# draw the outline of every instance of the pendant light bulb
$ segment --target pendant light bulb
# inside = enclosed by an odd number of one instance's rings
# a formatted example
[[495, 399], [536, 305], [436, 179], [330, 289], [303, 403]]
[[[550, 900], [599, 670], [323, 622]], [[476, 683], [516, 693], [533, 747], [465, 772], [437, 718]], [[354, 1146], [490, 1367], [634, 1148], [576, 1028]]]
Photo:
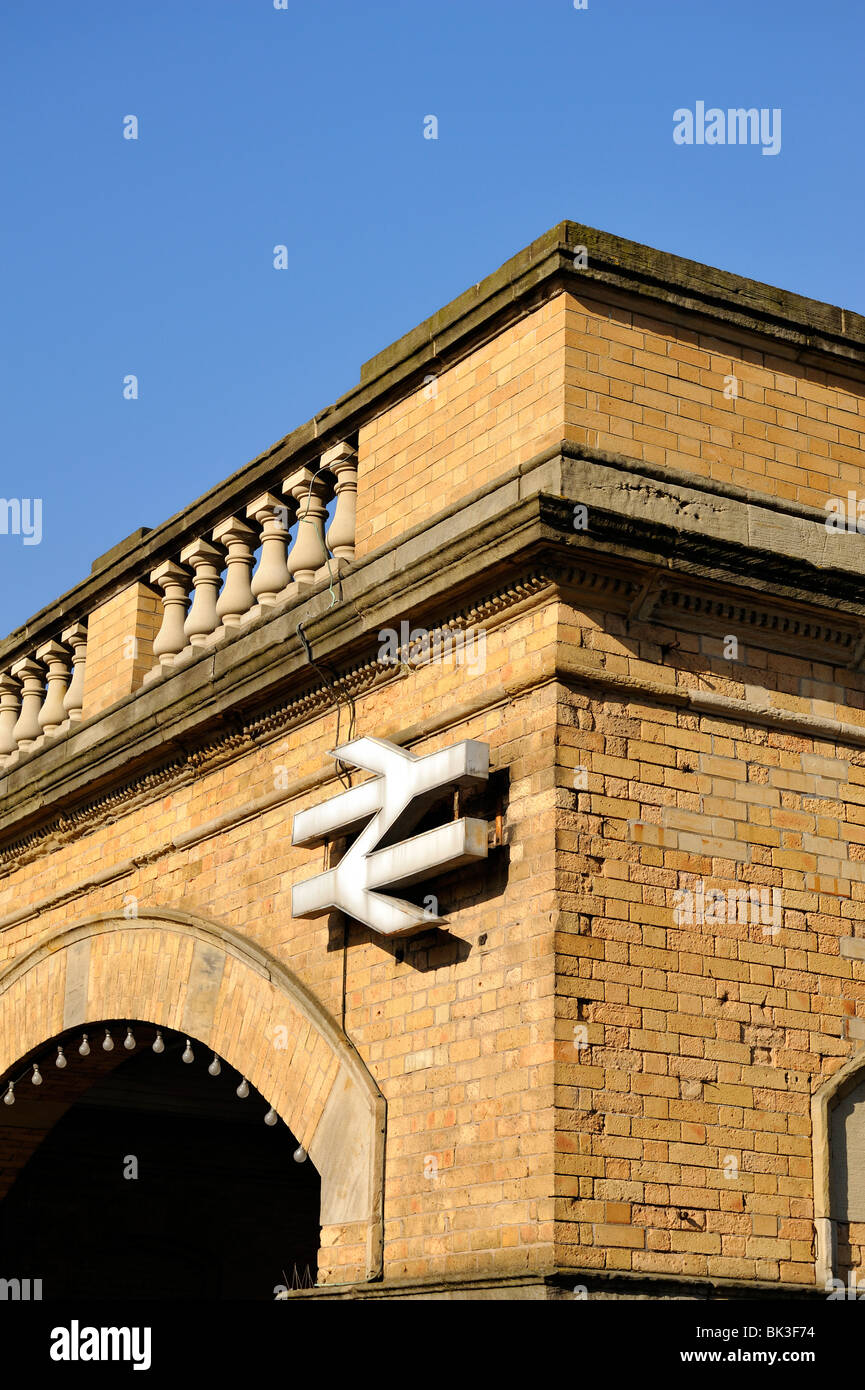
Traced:
[[208, 1073], [213, 1076], [218, 1076], [221, 1072], [221, 1064], [215, 1053], [213, 1059], [208, 1068]]
[[306, 1151], [302, 1146], [298, 1146], [298, 1148], [294, 1151], [293, 1156], [294, 1161], [299, 1164], [305, 1162], [308, 1156]]
[[270, 1126], [276, 1125], [278, 1117], [276, 1113], [272, 1107], [271, 1107], [264, 1117], [264, 1123]]
[[124, 1041], [124, 1048], [128, 1050], [132, 1050], [136, 1047], [136, 1042], [131, 1027], [127, 1027], [127, 1035]]
[[249, 1085], [245, 1078], [244, 1078], [236, 1089], [236, 1095], [242, 1099], [248, 1097], [250, 1090]]
[[156, 1037], [152, 1045], [152, 1051], [158, 1054], [164, 1052], [165, 1046], [162, 1036], [161, 1031], [157, 1029]]
[[105, 1029], [105, 1037], [102, 1046], [106, 1052], [110, 1052], [114, 1050], [114, 1043], [109, 1030]]
[[33, 1071], [31, 1079], [33, 1085], [41, 1085], [43, 1080], [38, 1064], [37, 1062], [33, 1067]]
[[8, 1089], [4, 1096], [4, 1103], [7, 1105], [14, 1105], [15, 1101], [14, 1090], [14, 1082], [9, 1082]]
[[182, 1055], [182, 1061], [187, 1064], [194, 1062], [194, 1054], [191, 1048], [190, 1040], [187, 1038], [185, 1050]]
[[81, 1056], [88, 1056], [91, 1051], [88, 1040], [88, 1035], [83, 1033], [82, 1041], [78, 1049]]
[[60, 1069], [67, 1067], [67, 1060], [65, 1057], [63, 1048], [58, 1045], [58, 1050], [57, 1057], [55, 1061], [55, 1066]]

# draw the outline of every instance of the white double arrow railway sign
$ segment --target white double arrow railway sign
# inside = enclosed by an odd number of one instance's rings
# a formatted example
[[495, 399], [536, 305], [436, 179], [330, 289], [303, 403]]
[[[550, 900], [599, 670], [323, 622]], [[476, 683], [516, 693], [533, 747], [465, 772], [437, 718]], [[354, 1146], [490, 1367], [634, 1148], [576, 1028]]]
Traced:
[[442, 751], [419, 757], [384, 740], [364, 737], [331, 751], [332, 757], [379, 775], [319, 805], [295, 815], [291, 844], [311, 846], [364, 827], [336, 866], [292, 888], [292, 912], [294, 917], [313, 917], [337, 908], [381, 934], [401, 935], [438, 922], [443, 919], [401, 899], [388, 896], [377, 890], [417, 882], [487, 856], [487, 822], [467, 817], [378, 848], [382, 841], [404, 838], [448, 786], [471, 787], [486, 783], [489, 773], [489, 746], [469, 739]]

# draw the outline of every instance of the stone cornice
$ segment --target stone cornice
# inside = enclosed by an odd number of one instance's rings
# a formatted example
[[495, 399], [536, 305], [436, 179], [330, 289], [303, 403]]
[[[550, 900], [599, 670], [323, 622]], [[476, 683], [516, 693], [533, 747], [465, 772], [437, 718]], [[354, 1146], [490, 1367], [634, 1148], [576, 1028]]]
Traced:
[[[649, 478], [639, 462], [576, 453], [573, 448], [539, 456], [392, 546], [364, 560], [342, 578], [335, 605], [324, 582], [307, 597], [267, 612], [211, 649], [190, 650], [189, 659], [105, 712], [17, 761], [0, 780], [0, 842], [13, 857], [55, 829], [63, 834], [118, 813], [134, 799], [243, 753], [333, 706], [333, 685], [351, 699], [370, 683], [395, 676], [376, 661], [377, 632], [406, 618], [432, 629], [446, 623], [481, 626], [554, 584], [587, 606], [627, 614], [634, 622], [656, 621], [706, 630], [726, 620], [732, 604], [747, 641], [856, 667], [865, 644], [865, 536], [827, 534], [817, 516], [780, 512], [732, 493]], [[573, 504], [580, 499], [589, 506], [590, 528], [583, 536], [572, 529]], [[301, 621], [316, 665], [310, 668], [297, 631]]]
[[[262, 714], [236, 714], [228, 728], [215, 728], [213, 719], [205, 721], [202, 740], [191, 739], [188, 750], [180, 743], [175, 756], [151, 762], [149, 771], [142, 770], [140, 758], [120, 759], [121, 772], [127, 761], [135, 768], [104, 793], [93, 780], [76, 776], [74, 788], [82, 794], [74, 808], [68, 805], [69, 797], [52, 797], [56, 807], [32, 831], [14, 840], [0, 834], [0, 871], [18, 867], [49, 849], [54, 849], [103, 824], [109, 823], [125, 813], [283, 736], [286, 731], [328, 712], [346, 711], [355, 699], [385, 682], [403, 679], [410, 666], [397, 666], [381, 660], [367, 660], [297, 696], [271, 705]], [[141, 859], [130, 859], [99, 873], [58, 898], [49, 898], [51, 905], [131, 873], [142, 864], [195, 843], [336, 778], [330, 766], [324, 771], [301, 781], [175, 837]], [[432, 629], [431, 633], [459, 630], [477, 624], [488, 630], [531, 602], [551, 585], [549, 576], [527, 575]], [[510, 698], [519, 686], [488, 688], [482, 699], [469, 705], [457, 702], [444, 716], [430, 717], [403, 730], [390, 730], [384, 736], [399, 744], [425, 736], [435, 729], [455, 725], [480, 709]], [[39, 913], [40, 907], [12, 915], [17, 922]], [[5, 822], [14, 827], [15, 816]]]
[[[805, 714], [769, 704], [770, 691], [746, 687], [750, 698], [739, 699], [705, 689], [671, 684], [606, 671], [603, 656], [583, 651], [576, 654], [553, 653], [550, 660], [539, 661], [524, 678], [488, 685], [482, 693], [401, 729], [379, 729], [379, 736], [404, 747], [444, 730], [450, 730], [500, 705], [509, 704], [538, 687], [556, 683], [570, 689], [594, 691], [599, 698], [668, 706], [699, 717], [730, 720], [734, 725], [772, 729], [850, 749], [854, 761], [865, 755], [865, 723], [857, 725], [814, 714]], [[193, 778], [198, 773], [245, 754], [260, 741], [254, 736], [266, 726], [272, 738], [297, 721], [297, 710], [288, 705], [244, 731], [244, 735], [216, 739], [209, 747], [139, 779], [131, 778], [111, 796], [85, 804], [77, 815], [56, 817], [22, 842], [9, 844], [0, 852], [0, 876], [15, 869]], [[336, 772], [329, 766], [157, 843], [141, 855], [117, 861], [85, 879], [3, 916], [0, 930], [30, 920], [138, 872], [144, 866], [191, 848], [315, 790], [337, 783]], [[508, 617], [510, 603], [517, 607], [544, 593], [548, 585], [540, 578], [496, 602], [496, 615]], [[850, 938], [840, 954], [857, 957], [859, 943]], [[400, 679], [388, 671], [387, 679]]]
[[[75, 815], [60, 814], [22, 842], [9, 844], [0, 851], [0, 876], [8, 873], [153, 799], [193, 779], [198, 773], [245, 754], [258, 742], [255, 728], [246, 731], [248, 741], [236, 738], [217, 739], [197, 756], [175, 762], [146, 777], [130, 779], [111, 796], [88, 803]], [[146, 865], [192, 847], [315, 790], [343, 788], [332, 763], [328, 763], [313, 774], [308, 775], [152, 845], [145, 853], [117, 861], [92, 875], [0, 918], [0, 930], [27, 921], [137, 872]], [[379, 730], [379, 735], [402, 748], [445, 730], [454, 729], [477, 714], [508, 703], [538, 685], [551, 683], [559, 677], [552, 668], [532, 672], [526, 679], [488, 686], [482, 695], [450, 705], [446, 711], [420, 720], [409, 726]], [[267, 726], [273, 739], [297, 721], [293, 707], [287, 706], [258, 723]], [[387, 679], [400, 679], [390, 668]]]
[[574, 544], [639, 559], [641, 553], [648, 565], [748, 589], [792, 603], [846, 612], [858, 618], [865, 615], [865, 535], [825, 530], [825, 513], [812, 509], [774, 506], [770, 499], [680, 474], [671, 478], [632, 459], [600, 455], [572, 447], [562, 450], [561, 503], [550, 498], [546, 514], [556, 527], [573, 535], [573, 504], [585, 504], [589, 513], [588, 532], [575, 535]]

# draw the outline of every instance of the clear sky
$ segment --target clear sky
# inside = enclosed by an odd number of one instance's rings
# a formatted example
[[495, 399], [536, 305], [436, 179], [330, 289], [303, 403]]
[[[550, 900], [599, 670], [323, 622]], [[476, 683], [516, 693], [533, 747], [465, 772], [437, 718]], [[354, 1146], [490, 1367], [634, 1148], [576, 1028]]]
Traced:
[[[90, 572], [91, 561], [140, 525], [157, 525], [357, 383], [360, 364], [563, 218], [569, 219], [865, 313], [863, 158], [865, 7], [861, 0], [592, 0], [580, 11], [571, 0], [328, 0], [164, 0], [4, 0], [0, 12], [2, 351], [2, 497], [42, 499], [42, 543], [0, 534], [0, 633], [8, 632]], [[763, 156], [760, 147], [675, 144], [673, 112], [707, 106], [781, 109], [781, 152]], [[124, 116], [138, 117], [138, 140], [123, 139]], [[288, 246], [288, 268], [274, 270], [273, 247]], [[139, 399], [123, 399], [128, 374], [138, 377]], [[427, 115], [438, 117], [438, 140], [423, 138]]]

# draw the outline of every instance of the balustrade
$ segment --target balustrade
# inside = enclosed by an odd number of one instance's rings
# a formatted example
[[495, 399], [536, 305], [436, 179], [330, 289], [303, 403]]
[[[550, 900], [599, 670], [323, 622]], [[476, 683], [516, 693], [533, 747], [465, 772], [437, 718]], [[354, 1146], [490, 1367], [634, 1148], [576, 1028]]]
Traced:
[[21, 681], [22, 696], [20, 712], [13, 730], [13, 736], [18, 750], [29, 749], [42, 732], [39, 722], [39, 714], [44, 698], [45, 673], [41, 665], [32, 659], [24, 657], [11, 666], [11, 675]]
[[295, 583], [301, 585], [313, 584], [320, 570], [326, 570], [329, 557], [324, 535], [324, 520], [326, 513], [327, 480], [320, 474], [307, 468], [300, 468], [283, 481], [283, 492], [294, 499], [297, 507], [297, 525], [294, 543], [286, 559]]
[[349, 444], [340, 444], [325, 452], [320, 463], [332, 472], [335, 478], [335, 488], [336, 506], [326, 538], [328, 547], [338, 562], [344, 567], [354, 561], [355, 551], [357, 476], [357, 451]]
[[83, 623], [74, 623], [61, 632], [61, 641], [71, 649], [73, 668], [72, 677], [63, 701], [63, 707], [66, 715], [70, 722], [78, 722], [82, 717], [87, 641], [87, 629]]
[[254, 519], [261, 528], [261, 557], [251, 584], [251, 591], [260, 605], [269, 605], [278, 602], [281, 594], [291, 582], [291, 575], [287, 562], [287, 547], [290, 531], [288, 520], [290, 507], [269, 492], [257, 499], [247, 507], [247, 517]]
[[[192, 657], [195, 650], [215, 643], [269, 609], [295, 598], [310, 586], [343, 571], [354, 559], [357, 480], [356, 448], [342, 442], [325, 451], [318, 465], [305, 466], [279, 476], [238, 514], [231, 514], [146, 573], [134, 576], [135, 582], [146, 581], [159, 592], [163, 613], [151, 648], [156, 665], [143, 675], [146, 682]], [[86, 715], [85, 682], [88, 635], [86, 615], [62, 628], [59, 636], [41, 642], [31, 653], [22, 655], [0, 674], [0, 758], [4, 767], [13, 766], [20, 752], [29, 752], [68, 733]], [[328, 507], [333, 502], [333, 515], [327, 524]]]
[[66, 714], [64, 707], [64, 700], [70, 679], [71, 655], [66, 647], [55, 641], [49, 641], [38, 648], [36, 652], [36, 660], [47, 669], [47, 687], [45, 697], [38, 714], [38, 725], [41, 732], [48, 734], [57, 732], [65, 722]]
[[237, 517], [232, 517], [217, 526], [213, 532], [213, 540], [227, 548], [227, 573], [221, 594], [216, 605], [216, 613], [225, 627], [238, 626], [255, 602], [250, 580], [257, 540], [257, 532]]
[[21, 703], [21, 688], [19, 680], [4, 672], [0, 677], [0, 755], [8, 755], [15, 752], [17, 746], [14, 731], [19, 716]]
[[217, 610], [217, 598], [221, 582], [221, 572], [225, 564], [223, 551], [203, 539], [188, 544], [181, 552], [180, 558], [181, 564], [192, 568], [194, 593], [189, 613], [184, 624], [184, 634], [192, 647], [203, 646], [219, 625]]
[[163, 617], [159, 631], [153, 643], [153, 655], [158, 658], [161, 665], [173, 665], [175, 659], [187, 645], [184, 628], [188, 596], [192, 583], [192, 578], [188, 570], [172, 561], [165, 561], [150, 573], [150, 582], [162, 591]]

